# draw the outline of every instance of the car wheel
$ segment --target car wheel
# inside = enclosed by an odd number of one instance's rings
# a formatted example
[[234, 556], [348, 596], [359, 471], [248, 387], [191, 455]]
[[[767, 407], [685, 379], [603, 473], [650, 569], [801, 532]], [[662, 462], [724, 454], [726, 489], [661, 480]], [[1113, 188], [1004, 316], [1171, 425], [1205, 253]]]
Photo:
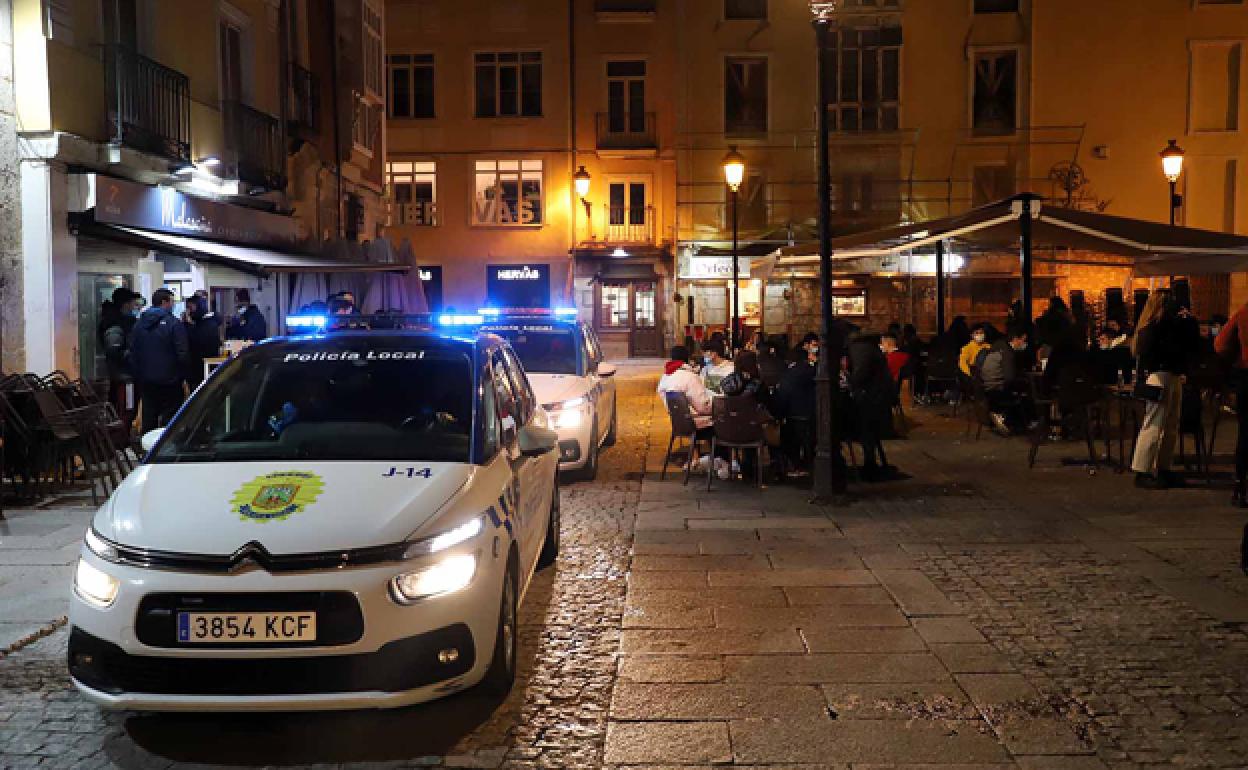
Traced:
[[597, 423], [595, 422], [592, 431], [587, 451], [588, 455], [585, 463], [576, 475], [580, 480], [591, 481], [595, 479], [597, 474], [599, 457], [599, 435]]
[[618, 415], [618, 404], [613, 403], [611, 421], [609, 431], [604, 440], [603, 445], [607, 447], [614, 446], [617, 439]]
[[556, 475], [549, 515], [547, 532], [538, 563], [539, 568], [550, 566], [555, 562], [560, 549], [561, 505], [559, 488]]
[[481, 683], [482, 688], [490, 694], [502, 696], [510, 691], [515, 681], [518, 655], [518, 591], [517, 564], [514, 550], [508, 560], [506, 575], [504, 579], [499, 615], [499, 621], [491, 664]]

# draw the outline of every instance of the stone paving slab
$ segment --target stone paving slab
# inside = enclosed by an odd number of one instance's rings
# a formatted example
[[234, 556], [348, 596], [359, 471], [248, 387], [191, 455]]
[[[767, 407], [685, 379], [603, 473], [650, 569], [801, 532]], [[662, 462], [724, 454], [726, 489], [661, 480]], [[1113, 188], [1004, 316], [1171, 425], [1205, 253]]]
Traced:
[[607, 746], [604, 761], [608, 763], [637, 763], [641, 762], [660, 763], [726, 763], [731, 761], [733, 754], [729, 739], [728, 725], [721, 722], [689, 723], [649, 722], [612, 722], [608, 727], [606, 739]]
[[712, 571], [708, 573], [709, 585], [713, 587], [757, 587], [761, 586], [778, 587], [801, 586], [851, 586], [874, 585], [878, 581], [870, 570], [852, 569], [786, 569], [784, 570], [760, 570]]
[[630, 720], [723, 720], [765, 717], [789, 720], [819, 719], [826, 716], [826, 704], [823, 696], [817, 688], [809, 686], [674, 683], [670, 684], [642, 684], [621, 682], [616, 685], [611, 710], [613, 719]]
[[706, 630], [626, 630], [620, 633], [620, 651], [624, 654], [636, 653], [693, 655], [708, 654], [740, 655], [774, 653], [802, 653], [806, 650], [798, 632], [794, 629], [773, 629], [754, 631], [722, 629], [709, 634]]
[[909, 620], [895, 607], [880, 605], [834, 605], [817, 607], [784, 608], [736, 607], [719, 608], [714, 613], [715, 625], [720, 628], [764, 629], [771, 627], [798, 627], [809, 630], [823, 628], [892, 626], [909, 627]]
[[620, 656], [619, 675], [622, 680], [640, 682], [692, 683], [701, 682], [719, 682], [724, 677], [722, 659], [717, 656], [706, 656], [702, 657], [667, 655], [630, 654]]
[[952, 677], [936, 656], [926, 653], [859, 653], [757, 656], [753, 655], [734, 655], [723, 658], [724, 676], [726, 681], [817, 684], [853, 682], [864, 683], [948, 681]]
[[898, 719], [903, 720], [932, 719], [973, 720], [980, 716], [972, 702], [955, 682], [944, 681], [927, 683], [843, 684], [826, 684], [822, 686], [829, 708], [840, 719]]
[[786, 721], [757, 719], [730, 722], [734, 758], [744, 762], [819, 762], [833, 757], [847, 762], [985, 762], [1005, 760], [1009, 757], [993, 736], [982, 731], [980, 722], [947, 720], [939, 723], [893, 720], [818, 720]]

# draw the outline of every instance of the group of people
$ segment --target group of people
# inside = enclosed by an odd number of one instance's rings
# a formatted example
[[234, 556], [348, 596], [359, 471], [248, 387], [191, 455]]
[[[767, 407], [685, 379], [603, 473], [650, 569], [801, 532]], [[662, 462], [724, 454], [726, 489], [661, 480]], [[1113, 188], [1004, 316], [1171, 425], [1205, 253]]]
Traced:
[[[206, 291], [199, 291], [185, 299], [183, 313], [174, 313], [175, 299], [172, 291], [163, 287], [153, 292], [151, 304], [143, 309], [144, 297], [121, 286], [102, 305], [96, 338], [107, 364], [110, 384], [110, 398], [120, 413], [131, 419], [140, 410], [141, 431], [146, 432], [167, 424], [187, 397], [204, 379], [204, 361], [220, 355], [223, 338], [222, 325]], [[268, 336], [267, 321], [258, 307], [252, 303], [248, 289], [239, 289], [235, 292], [236, 312], [224, 326], [224, 339], [258, 341]]]
[[[730, 359], [727, 339], [717, 333], [701, 344], [699, 356], [691, 355], [691, 344], [674, 346], [657, 388], [661, 399], [674, 392], [684, 394], [698, 430], [697, 441], [713, 436], [713, 402], [717, 396], [735, 399], [734, 410], [756, 410], [764, 426], [775, 478], [799, 478], [809, 475], [815, 452], [816, 369], [823, 341], [814, 332], [806, 334], [791, 351], [784, 336], [753, 335]], [[858, 474], [863, 481], [883, 481], [898, 471], [888, 463], [883, 441], [893, 435], [892, 415], [899, 396], [899, 383], [911, 370], [911, 355], [902, 348], [902, 333], [898, 327], [883, 334], [864, 332], [838, 320], [831, 338], [840, 374], [833, 396], [839, 402], [833, 413], [841, 416], [833, 433], [842, 440], [854, 440], [862, 445], [862, 464]], [[754, 462], [762, 459], [746, 457], [747, 466], [741, 469], [725, 452], [714, 458], [704, 457], [703, 462], [714, 463], [716, 474], [725, 479]], [[834, 448], [833, 461], [844, 463], [839, 445]]]

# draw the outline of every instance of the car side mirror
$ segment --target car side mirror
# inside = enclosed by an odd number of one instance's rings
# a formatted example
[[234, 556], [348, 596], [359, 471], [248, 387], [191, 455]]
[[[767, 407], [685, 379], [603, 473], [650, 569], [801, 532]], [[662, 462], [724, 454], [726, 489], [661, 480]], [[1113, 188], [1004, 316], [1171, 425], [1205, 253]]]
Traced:
[[522, 455], [526, 457], [537, 457], [556, 449], [558, 442], [558, 435], [555, 431], [535, 425], [527, 425], [518, 432], [518, 446]]
[[141, 448], [146, 452], [150, 452], [155, 445], [159, 442], [165, 432], [165, 428], [157, 428], [146, 433], [141, 437], [140, 442]]
[[611, 377], [616, 373], [617, 369], [616, 365], [610, 363], [602, 362], [597, 365], [597, 375], [604, 377]]

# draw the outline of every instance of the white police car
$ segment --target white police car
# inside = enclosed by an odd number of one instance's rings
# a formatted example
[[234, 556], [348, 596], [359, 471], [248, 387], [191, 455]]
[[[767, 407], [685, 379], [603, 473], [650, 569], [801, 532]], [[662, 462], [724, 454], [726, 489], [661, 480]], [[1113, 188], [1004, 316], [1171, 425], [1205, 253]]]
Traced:
[[68, 663], [73, 682], [89, 699], [106, 707], [145, 710], [288, 710], [393, 707], [429, 700], [483, 682], [495, 692], [510, 688], [517, 667], [517, 608], [537, 565], [552, 562], [560, 546], [556, 438], [513, 350], [501, 338], [404, 331], [346, 331], [336, 334], [275, 339], [246, 349], [202, 386], [163, 434], [144, 436], [149, 456], [98, 511], [85, 538], [73, 582]]
[[559, 469], [573, 472], [583, 479], [593, 479], [597, 472], [600, 448], [615, 444], [618, 422], [614, 365], [605, 362], [597, 336], [589, 325], [575, 319], [576, 309], [536, 310], [506, 310], [485, 308], [479, 311], [486, 321], [480, 329], [506, 338], [522, 362], [538, 399], [545, 407], [559, 436]]

